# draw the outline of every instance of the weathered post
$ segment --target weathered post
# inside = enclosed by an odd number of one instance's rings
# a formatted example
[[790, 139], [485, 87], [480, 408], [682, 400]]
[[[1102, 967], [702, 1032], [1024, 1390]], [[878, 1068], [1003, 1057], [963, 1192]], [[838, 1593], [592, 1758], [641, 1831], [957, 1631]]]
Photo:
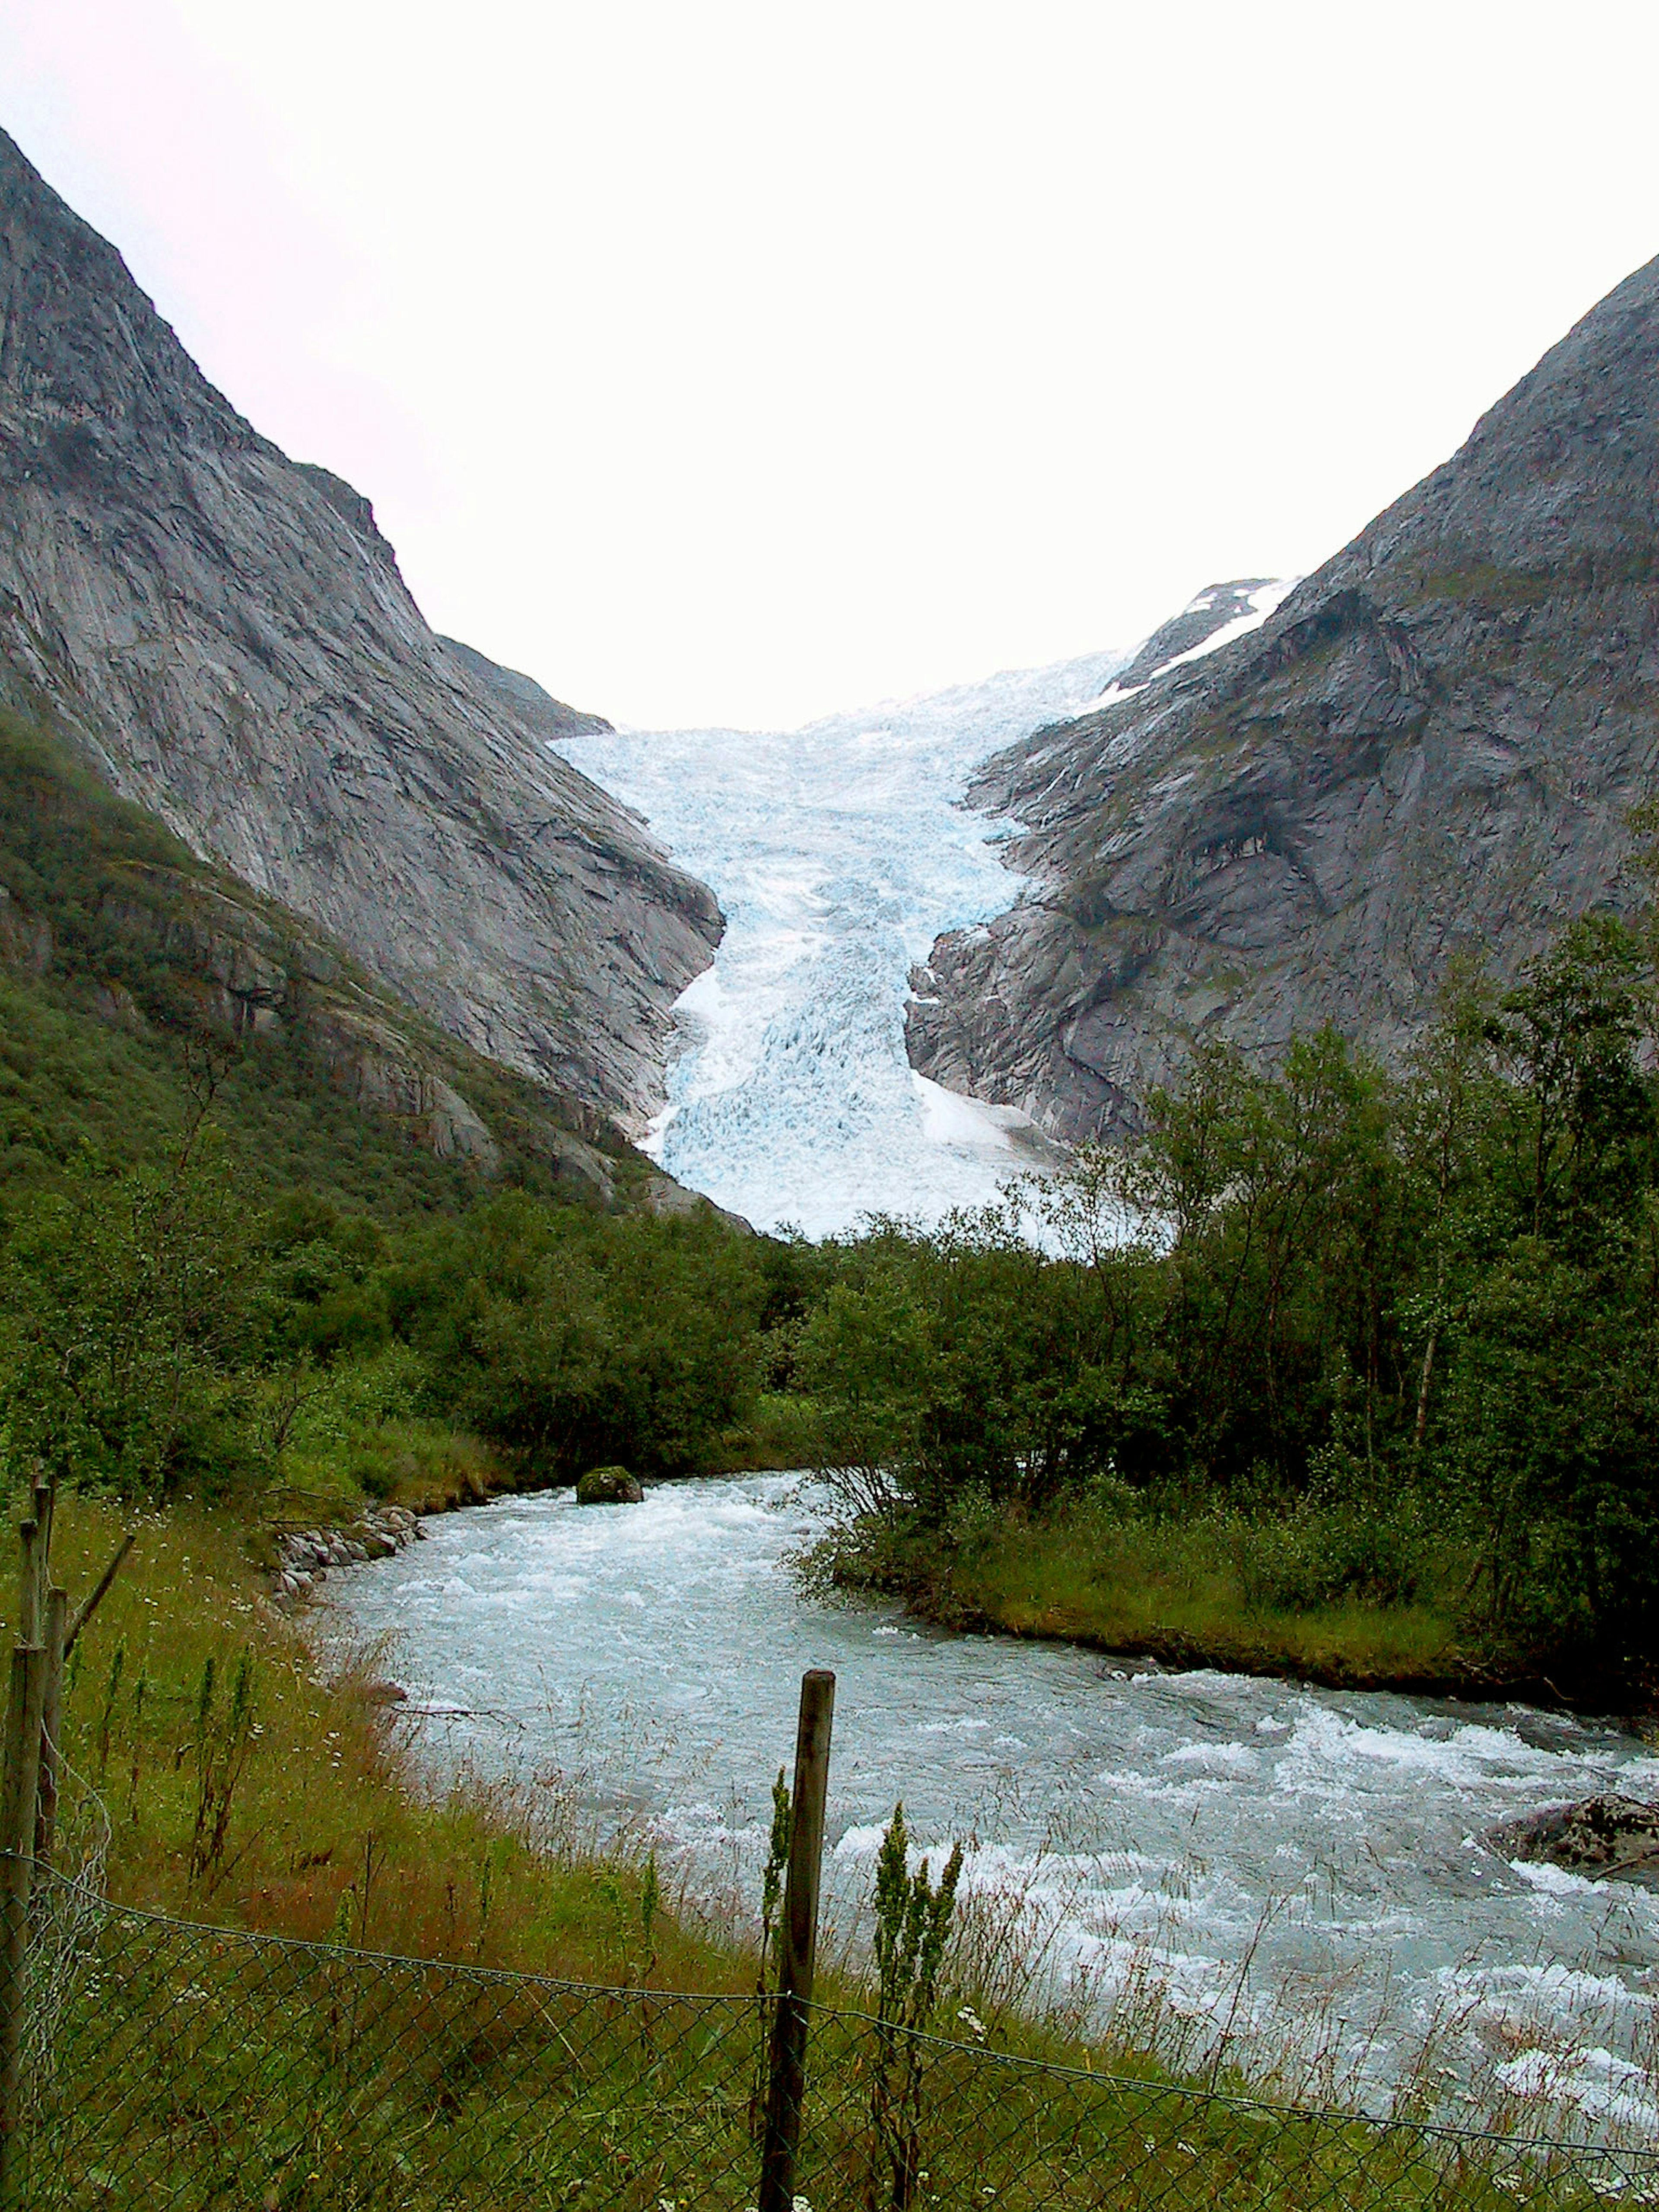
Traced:
[[18, 1643], [25, 1647], [40, 1644], [40, 1639], [42, 1589], [40, 1565], [46, 1534], [38, 1518], [26, 1518], [19, 1526], [20, 1546]]
[[19, 1638], [12, 1655], [5, 1725], [3, 1771], [0, 1780], [0, 2212], [15, 2212], [22, 2196], [21, 2058], [25, 2020], [25, 1984], [42, 1742], [47, 1685], [47, 1655], [41, 1641], [46, 1617], [52, 1494], [50, 1484], [36, 1481], [33, 1514], [20, 1525]]
[[802, 1677], [791, 1813], [792, 1825], [781, 1932], [779, 1983], [770, 2039], [769, 2080], [757, 2212], [792, 2212], [804, 2092], [809, 2010], [812, 1993], [828, 1774], [836, 1677], [830, 1670], [812, 1669]]
[[58, 1798], [59, 1741], [62, 1723], [62, 1702], [68, 1621], [68, 1593], [61, 1586], [48, 1588], [44, 1623], [44, 1678], [37, 1808], [33, 1844], [36, 1871], [51, 1864], [54, 1845]]
[[6, 1728], [3, 1795], [0, 1796], [0, 2212], [11, 2212], [21, 2203], [21, 2057], [31, 1883], [46, 1674], [45, 1652], [40, 1644], [18, 1644], [13, 1650]]

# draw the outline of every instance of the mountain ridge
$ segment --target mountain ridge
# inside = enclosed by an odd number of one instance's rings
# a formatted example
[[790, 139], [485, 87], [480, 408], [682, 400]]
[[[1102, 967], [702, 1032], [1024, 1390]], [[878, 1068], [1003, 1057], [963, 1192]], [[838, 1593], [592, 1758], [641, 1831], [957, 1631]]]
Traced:
[[714, 895], [670, 862], [641, 822], [548, 749], [549, 736], [598, 726], [468, 647], [447, 645], [420, 617], [367, 500], [325, 468], [291, 462], [203, 377], [110, 244], [81, 220], [0, 133], [0, 702], [49, 724], [124, 795], [153, 810], [191, 848], [330, 932], [377, 978], [471, 1048], [637, 1132], [659, 1098], [674, 999], [708, 962], [722, 926]]
[[1264, 1061], [1327, 1021], [1389, 1058], [1403, 1053], [1431, 1012], [1437, 982], [1459, 953], [1510, 976], [1571, 914], [1629, 902], [1621, 872], [1628, 809], [1654, 790], [1659, 744], [1659, 259], [1620, 285], [1480, 420], [1465, 445], [1299, 585], [1258, 629], [1074, 721], [1042, 729], [990, 761], [969, 791], [971, 803], [1022, 824], [1006, 854], [1026, 882], [1021, 898], [986, 927], [942, 936], [916, 978], [907, 1038], [913, 1066], [950, 1087], [1021, 1109], [1067, 1142], [1133, 1131], [1147, 1090], [1176, 1079], [1200, 1038], [1224, 1038]]

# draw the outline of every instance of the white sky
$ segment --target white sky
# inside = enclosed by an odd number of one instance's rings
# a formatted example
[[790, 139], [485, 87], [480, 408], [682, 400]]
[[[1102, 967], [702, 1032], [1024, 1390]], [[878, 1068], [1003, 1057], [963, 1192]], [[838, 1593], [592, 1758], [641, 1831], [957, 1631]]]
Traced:
[[0, 118], [61, 192], [116, 243], [205, 369], [266, 434], [368, 492], [428, 617], [576, 702], [635, 723], [786, 726], [826, 710], [1131, 641], [1213, 578], [1309, 568], [1457, 444], [1479, 413], [1595, 300], [1659, 248], [1659, 6], [1652, 0], [0, 0]]

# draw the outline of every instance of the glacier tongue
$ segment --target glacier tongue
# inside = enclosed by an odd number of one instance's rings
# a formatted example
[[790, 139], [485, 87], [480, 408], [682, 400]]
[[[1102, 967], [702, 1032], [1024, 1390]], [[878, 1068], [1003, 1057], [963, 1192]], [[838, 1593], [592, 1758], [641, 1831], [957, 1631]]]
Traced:
[[792, 733], [614, 731], [584, 733], [558, 745], [573, 764], [646, 817], [678, 860], [715, 888], [729, 922], [716, 962], [686, 990], [676, 1009], [681, 1043], [648, 1147], [677, 1178], [766, 1230], [793, 1223], [814, 1237], [842, 1231], [871, 1212], [935, 1220], [953, 1207], [990, 1200], [1007, 1177], [1050, 1154], [1018, 1114], [954, 1096], [911, 1072], [902, 1025], [909, 971], [942, 932], [984, 921], [1009, 905], [1015, 886], [996, 857], [997, 826], [957, 803], [972, 771], [994, 750], [1094, 699], [1128, 657], [1108, 652], [815, 723]]

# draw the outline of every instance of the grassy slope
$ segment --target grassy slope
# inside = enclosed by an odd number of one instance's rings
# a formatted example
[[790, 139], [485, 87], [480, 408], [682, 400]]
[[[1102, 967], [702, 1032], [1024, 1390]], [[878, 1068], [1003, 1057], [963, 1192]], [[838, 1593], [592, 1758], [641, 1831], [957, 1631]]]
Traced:
[[[52, 1175], [83, 1144], [117, 1164], [141, 1157], [187, 1118], [204, 1043], [223, 1065], [215, 1115], [236, 1154], [266, 1189], [301, 1183], [347, 1208], [396, 1215], [462, 1203], [479, 1189], [479, 1170], [463, 1158], [437, 1158], [409, 1120], [360, 1107], [342, 1088], [309, 1016], [334, 1006], [371, 1019], [395, 1035], [409, 1060], [450, 1082], [485, 1120], [502, 1152], [505, 1180], [579, 1195], [560, 1168], [560, 1149], [574, 1137], [602, 1156], [623, 1191], [642, 1181], [647, 1164], [594, 1116], [471, 1053], [374, 987], [321, 933], [191, 854], [154, 817], [114, 796], [46, 732], [0, 714], [0, 882], [9, 899], [0, 913], [0, 1187]], [[280, 1021], [233, 1040], [225, 1027], [209, 938], [225, 923], [290, 975], [291, 1003]], [[31, 939], [44, 922], [51, 934], [45, 963]]]
[[[181, 1505], [141, 1521], [137, 1547], [76, 1653], [67, 1696], [65, 1751], [70, 1766], [111, 1818], [110, 1891], [122, 1901], [308, 1938], [337, 1937], [411, 1955], [491, 1962], [613, 1983], [651, 1976], [715, 1990], [743, 1984], [737, 1955], [661, 1917], [645, 1950], [637, 1869], [586, 1853], [556, 1789], [520, 1797], [479, 1790], [451, 1804], [428, 1803], [408, 1788], [395, 1706], [376, 1702], [371, 1664], [322, 1665], [312, 1640], [270, 1605], [249, 1552], [248, 1532], [228, 1516]], [[251, 1662], [254, 1735], [233, 1797], [225, 1850], [216, 1863], [191, 1876], [191, 1850], [198, 1795], [198, 1745], [223, 1729], [232, 1685], [245, 1654]], [[119, 1538], [121, 1517], [99, 1502], [70, 1498], [60, 1509], [54, 1547], [55, 1571], [78, 1599]], [[213, 1721], [199, 1723], [204, 1668], [214, 1668]]]

